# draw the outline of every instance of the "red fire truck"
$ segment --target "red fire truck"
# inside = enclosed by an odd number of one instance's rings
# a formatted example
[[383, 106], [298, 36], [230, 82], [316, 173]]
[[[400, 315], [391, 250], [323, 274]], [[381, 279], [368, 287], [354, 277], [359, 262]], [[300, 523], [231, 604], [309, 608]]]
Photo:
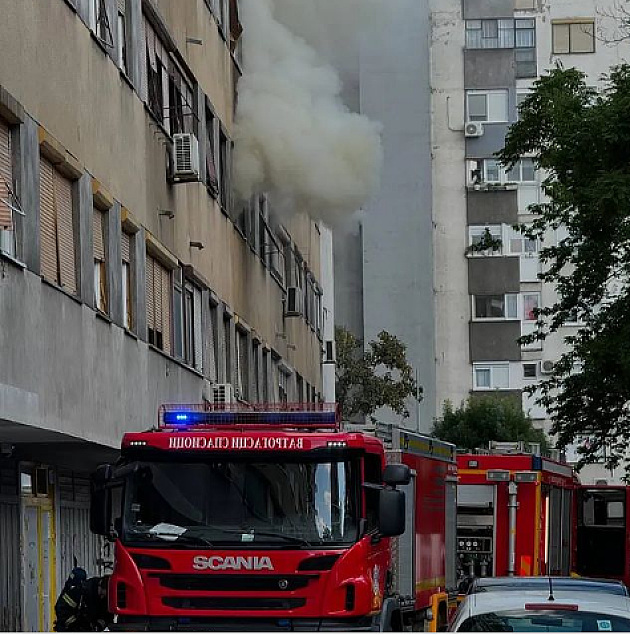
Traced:
[[573, 493], [577, 482], [571, 467], [535, 454], [516, 453], [512, 454], [460, 454], [457, 459], [459, 480], [458, 494], [457, 549], [460, 574], [482, 576], [528, 575], [569, 575], [572, 561]]
[[459, 454], [457, 458], [459, 482], [458, 490], [457, 551], [459, 576], [552, 575], [578, 575], [584, 577], [608, 577], [630, 583], [630, 537], [626, 530], [630, 525], [629, 491], [627, 487], [581, 485], [571, 466], [525, 451], [524, 444], [495, 444], [495, 448], [487, 453]]
[[156, 430], [125, 434], [118, 463], [99, 467], [92, 480], [91, 530], [115, 542], [115, 561], [109, 589], [110, 610], [117, 615], [116, 630], [399, 630], [404, 624], [432, 620], [432, 630], [446, 626], [447, 586], [455, 584], [454, 554], [456, 466], [453, 446], [393, 428], [387, 446], [375, 436], [341, 430], [334, 406], [315, 404], [294, 407], [285, 405], [269, 407], [193, 406], [162, 407]]

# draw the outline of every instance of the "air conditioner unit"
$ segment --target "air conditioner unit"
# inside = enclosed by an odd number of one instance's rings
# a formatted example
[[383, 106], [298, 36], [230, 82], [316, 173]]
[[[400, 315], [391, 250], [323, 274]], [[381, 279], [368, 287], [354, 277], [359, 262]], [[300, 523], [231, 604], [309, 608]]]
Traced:
[[465, 137], [481, 137], [484, 133], [484, 127], [482, 122], [467, 122], [465, 125]]
[[172, 157], [173, 161], [173, 178], [176, 180], [183, 180], [190, 181], [199, 179], [200, 172], [199, 167], [199, 150], [197, 138], [191, 133], [177, 133], [173, 135]]
[[324, 357], [323, 362], [328, 364], [335, 363], [336, 357], [336, 349], [334, 340], [326, 340], [325, 343], [324, 353]]
[[215, 405], [229, 405], [235, 403], [235, 398], [234, 389], [232, 384], [217, 384], [213, 386], [213, 401]]
[[543, 360], [541, 363], [541, 373], [544, 374], [552, 374], [553, 372], [555, 363], [551, 360]]
[[300, 287], [288, 287], [285, 302], [285, 317], [294, 317], [302, 315], [302, 295]]

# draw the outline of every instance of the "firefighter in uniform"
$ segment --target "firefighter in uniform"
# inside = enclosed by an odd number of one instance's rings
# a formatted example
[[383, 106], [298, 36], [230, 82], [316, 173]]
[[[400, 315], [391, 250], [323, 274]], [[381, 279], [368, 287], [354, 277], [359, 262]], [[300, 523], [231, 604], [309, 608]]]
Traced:
[[58, 632], [80, 632], [103, 631], [112, 622], [113, 616], [108, 612], [107, 595], [108, 576], [86, 579], [85, 571], [75, 569], [68, 580], [55, 606], [56, 620], [54, 629]]

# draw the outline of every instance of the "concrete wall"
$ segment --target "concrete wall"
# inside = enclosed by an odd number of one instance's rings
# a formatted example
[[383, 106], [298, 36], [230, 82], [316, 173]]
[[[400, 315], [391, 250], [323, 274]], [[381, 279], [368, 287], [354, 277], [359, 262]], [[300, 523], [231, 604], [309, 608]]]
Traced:
[[466, 210], [464, 116], [464, 76], [462, 4], [460, 0], [432, 0], [431, 65], [433, 167], [433, 218], [435, 307], [436, 411], [441, 412], [444, 401], [449, 400], [459, 404], [465, 398], [472, 386], [472, 375], [469, 363], [469, 338], [470, 300], [467, 288], [468, 266], [465, 254], [468, 241], [464, 219]]
[[[0, 265], [5, 274], [0, 283], [2, 351], [9, 364], [0, 364], [0, 420], [22, 422], [105, 444], [118, 444], [123, 429], [138, 429], [154, 422], [159, 401], [200, 401], [203, 387], [203, 376], [146, 346], [144, 236], [150, 236], [207, 284], [211, 293], [250, 329], [251, 333], [321, 393], [321, 342], [303, 318], [283, 318], [284, 287], [278, 283], [201, 182], [173, 185], [166, 179], [169, 141], [139, 97], [137, 84], [142, 45], [134, 42], [128, 77], [124, 76], [84, 22], [84, 6], [65, 0], [5, 0], [0, 25], [0, 85], [22, 107], [24, 123], [14, 128], [18, 192], [26, 215], [21, 221], [21, 255], [27, 270], [5, 260]], [[72, 298], [41, 280], [39, 256], [39, 154], [42, 137], [60, 151], [76, 172], [77, 252], [80, 273], [78, 298]], [[152, 2], [198, 83], [197, 102], [207, 96], [229, 135], [233, 126], [233, 60], [203, 0], [167, 1]], [[91, 211], [94, 182], [111, 196], [108, 226], [109, 281], [111, 301], [110, 322], [95, 316], [93, 305]], [[120, 216], [130, 217], [141, 228], [135, 245], [136, 339], [119, 328], [123, 318], [120, 278]], [[320, 234], [312, 221], [303, 215], [287, 221], [289, 234], [317, 280], [321, 280]], [[130, 37], [140, 37], [141, 0], [126, 0], [131, 14]], [[202, 46], [186, 43], [186, 37], [201, 38]], [[190, 247], [191, 240], [203, 243], [203, 250]], [[171, 220], [161, 212], [173, 212]]]
[[[429, 61], [430, 17], [427, 0], [402, 0], [391, 16], [391, 30], [396, 36], [365, 48], [361, 63], [360, 87], [362, 112], [383, 124], [384, 165], [380, 188], [366, 207], [363, 225], [363, 305], [365, 338], [369, 341], [384, 329], [399, 337], [407, 346], [408, 360], [417, 372], [426, 397], [419, 408], [415, 402], [410, 403], [413, 422], [425, 431], [430, 429], [435, 412], [435, 325], [434, 321], [432, 196], [431, 189], [430, 65]], [[377, 413], [385, 421], [398, 423], [401, 419], [390, 412]]]
[[493, 257], [491, 258], [470, 258], [468, 262], [469, 266], [468, 288], [471, 295], [480, 294], [487, 294], [518, 293], [520, 289], [520, 266], [519, 259], [514, 257]]
[[469, 190], [467, 193], [467, 212], [469, 225], [500, 224], [504, 223], [512, 225], [516, 223], [518, 218], [517, 209], [517, 191], [488, 191], [488, 192]]
[[519, 361], [521, 356], [520, 346], [517, 341], [521, 334], [520, 322], [516, 321], [470, 322], [471, 362], [500, 360]]
[[362, 229], [360, 221], [356, 219], [351, 219], [345, 225], [335, 228], [333, 235], [333, 247], [335, 288], [334, 292], [335, 310], [335, 324], [348, 329], [358, 337], [363, 339], [364, 329], [363, 307], [364, 303], [364, 288], [362, 234]]
[[464, 12], [464, 19], [470, 19], [493, 18], [504, 18], [512, 16], [514, 11], [515, 5], [514, 0], [463, 0]]

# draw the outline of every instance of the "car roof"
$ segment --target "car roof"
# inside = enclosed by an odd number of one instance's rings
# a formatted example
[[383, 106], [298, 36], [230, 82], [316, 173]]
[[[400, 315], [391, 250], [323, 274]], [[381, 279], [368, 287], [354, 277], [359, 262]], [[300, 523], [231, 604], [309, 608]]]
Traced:
[[515, 577], [499, 577], [477, 578], [473, 581], [468, 593], [471, 594], [501, 589], [520, 591], [526, 589], [549, 588], [549, 580], [551, 579], [553, 589], [565, 589], [569, 588], [576, 591], [588, 591], [608, 593], [619, 595], [628, 595], [628, 591], [625, 585], [618, 580], [589, 578], [553, 577], [531, 576], [519, 576]]
[[472, 616], [501, 611], [525, 610], [525, 604], [566, 604], [577, 605], [579, 611], [593, 612], [622, 617], [630, 620], [630, 598], [616, 594], [611, 593], [565, 590], [554, 590], [554, 601], [549, 601], [549, 591], [527, 589], [518, 594], [514, 593], [505, 593], [497, 588], [497, 591], [490, 591], [466, 596], [457, 612], [453, 624], [454, 631], [465, 620]]

